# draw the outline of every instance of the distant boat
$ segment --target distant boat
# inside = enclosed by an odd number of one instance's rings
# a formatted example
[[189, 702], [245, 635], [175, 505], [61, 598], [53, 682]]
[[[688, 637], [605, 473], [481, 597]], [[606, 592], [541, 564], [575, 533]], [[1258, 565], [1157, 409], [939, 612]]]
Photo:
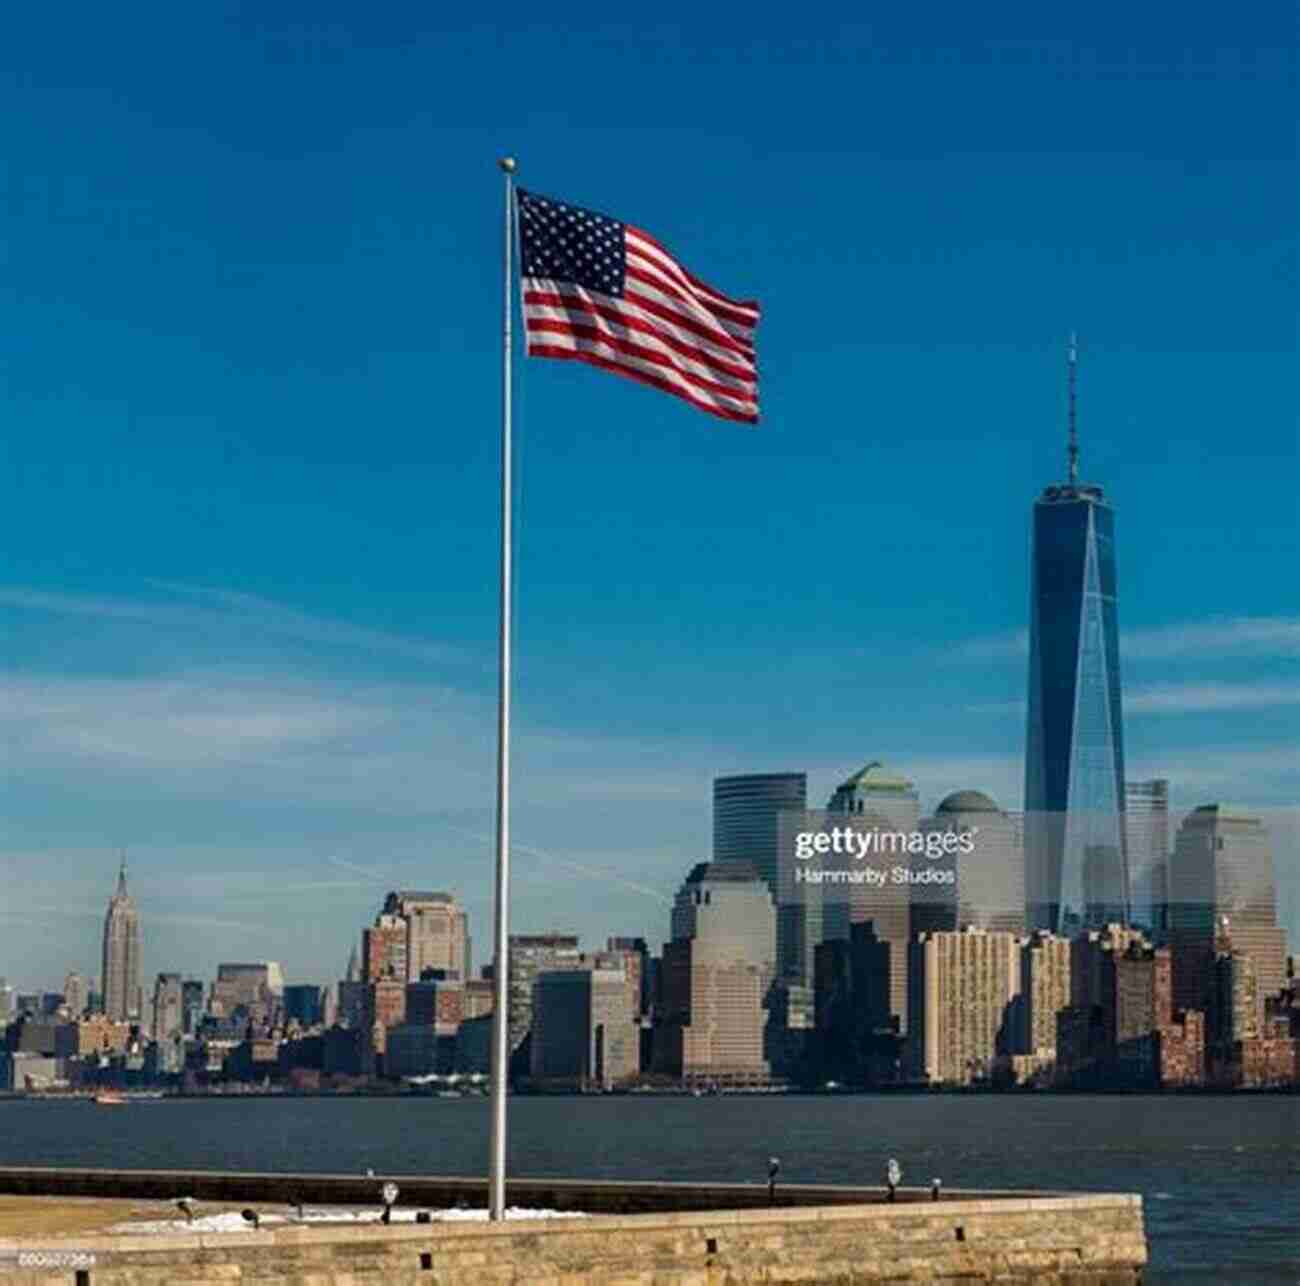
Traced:
[[97, 1093], [94, 1097], [94, 1101], [96, 1105], [102, 1105], [106, 1106], [117, 1105], [123, 1105], [128, 1101], [122, 1094], [110, 1091]]

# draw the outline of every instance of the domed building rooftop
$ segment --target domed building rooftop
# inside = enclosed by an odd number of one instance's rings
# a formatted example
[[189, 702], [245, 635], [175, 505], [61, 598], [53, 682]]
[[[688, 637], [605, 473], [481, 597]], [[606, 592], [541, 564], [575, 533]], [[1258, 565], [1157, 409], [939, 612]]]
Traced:
[[936, 808], [936, 814], [981, 813], [997, 813], [1001, 811], [993, 799], [982, 792], [974, 790], [961, 790], [949, 794]]
[[914, 789], [914, 784], [904, 776], [894, 771], [882, 762], [877, 760], [869, 763], [839, 786], [838, 790], [864, 789], [874, 791], [910, 791]]

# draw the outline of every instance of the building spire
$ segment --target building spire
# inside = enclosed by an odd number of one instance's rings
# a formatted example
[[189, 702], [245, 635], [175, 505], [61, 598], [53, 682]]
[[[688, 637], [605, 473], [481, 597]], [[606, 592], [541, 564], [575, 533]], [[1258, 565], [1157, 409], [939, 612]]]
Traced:
[[122, 896], [127, 896], [126, 873], [126, 857], [124, 849], [120, 856], [120, 862], [117, 889], [117, 895]]
[[1078, 357], [1076, 332], [1071, 331], [1067, 354], [1068, 439], [1067, 455], [1068, 467], [1068, 481], [1070, 486], [1078, 486], [1078, 464], [1079, 450], [1077, 430], [1077, 365]]

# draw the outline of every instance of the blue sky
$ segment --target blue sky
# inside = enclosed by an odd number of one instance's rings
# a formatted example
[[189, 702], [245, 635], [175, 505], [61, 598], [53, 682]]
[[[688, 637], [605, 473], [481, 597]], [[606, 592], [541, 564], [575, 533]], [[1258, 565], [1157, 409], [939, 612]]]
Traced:
[[[1300, 608], [1296, 586], [1294, 33], [1281, 10], [1218, 15], [1181, 6], [892, 10], [875, 16], [660, 7], [649, 23], [571, 4], [560, 26], [509, 5], [481, 25], [422, 7], [283, 3], [270, 18], [248, 5], [9, 14], [0, 59], [6, 171], [0, 255], [6, 466], [0, 474], [4, 793], [0, 846], [0, 972], [25, 985], [54, 984], [70, 966], [95, 973], [99, 922], [123, 846], [146, 919], [146, 968], [210, 973], [219, 959], [278, 957], [298, 980], [336, 977], [351, 942], [392, 885], [452, 887], [467, 901], [483, 961], [489, 929], [496, 590], [500, 153], [517, 154], [524, 184], [645, 226], [724, 291], [761, 299], [762, 425], [726, 426], [652, 391], [567, 364], [534, 362], [518, 372], [517, 928], [665, 936], [672, 890], [709, 844], [709, 779], [719, 771], [807, 768], [815, 797], [877, 755], [911, 771], [927, 803], [962, 785], [1020, 802], [1029, 504], [1064, 468], [1064, 335], [1079, 330], [1082, 467], [1116, 502], [1129, 775], [1169, 775], [1180, 806], [1220, 799], [1290, 810], [1300, 786]], [[1282, 915], [1300, 937], [1295, 825], [1279, 821]]]

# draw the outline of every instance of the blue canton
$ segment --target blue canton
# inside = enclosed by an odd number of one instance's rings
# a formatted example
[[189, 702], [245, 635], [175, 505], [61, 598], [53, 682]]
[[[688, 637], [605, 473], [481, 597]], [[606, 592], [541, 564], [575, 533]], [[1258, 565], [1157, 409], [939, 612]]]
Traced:
[[623, 295], [625, 268], [625, 234], [622, 222], [587, 210], [535, 195], [519, 188], [518, 201], [521, 266], [522, 275], [570, 283], [615, 297]]

